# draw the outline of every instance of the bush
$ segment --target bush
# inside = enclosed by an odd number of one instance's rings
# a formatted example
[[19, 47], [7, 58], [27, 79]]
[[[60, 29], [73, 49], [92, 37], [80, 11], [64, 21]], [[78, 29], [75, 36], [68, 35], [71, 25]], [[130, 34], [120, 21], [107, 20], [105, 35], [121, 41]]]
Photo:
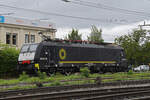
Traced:
[[131, 71], [130, 69], [128, 73], [126, 74], [130, 75], [134, 74], [133, 73], [132, 69]]
[[46, 79], [47, 77], [46, 73], [44, 72], [42, 72], [38, 71], [38, 75], [40, 79]]
[[58, 81], [54, 81], [51, 85], [52, 86], [60, 86], [62, 84]]
[[80, 69], [81, 75], [85, 77], [89, 77], [90, 73], [90, 70], [86, 67]]
[[18, 75], [16, 69], [17, 63], [19, 52], [20, 51], [15, 48], [11, 47], [8, 47], [10, 46], [0, 44], [0, 73], [1, 77], [8, 76], [14, 76]]
[[27, 72], [23, 72], [19, 77], [19, 79], [20, 81], [27, 80], [29, 77], [30, 76], [25, 73]]
[[54, 75], [57, 77], [58, 77], [65, 76], [59, 72], [58, 72]]
[[84, 80], [83, 83], [86, 84], [90, 84], [95, 83], [94, 80]]

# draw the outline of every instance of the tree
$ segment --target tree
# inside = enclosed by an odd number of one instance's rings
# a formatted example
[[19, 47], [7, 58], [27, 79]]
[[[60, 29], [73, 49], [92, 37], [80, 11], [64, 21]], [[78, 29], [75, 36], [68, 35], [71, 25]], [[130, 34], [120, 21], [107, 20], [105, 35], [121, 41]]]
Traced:
[[15, 48], [5, 44], [0, 43], [0, 74], [1, 76], [0, 77], [2, 77], [6, 76], [4, 77], [9, 76], [16, 76], [17, 73], [16, 70], [17, 63], [19, 52], [20, 51]]
[[138, 30], [137, 29], [135, 30], [134, 30], [129, 34], [121, 36], [115, 39], [115, 43], [122, 46], [124, 49], [126, 53], [126, 57], [128, 60], [129, 64], [136, 65], [142, 64], [146, 64], [150, 63], [150, 56], [149, 52], [150, 54], [149, 48], [150, 50], [150, 36], [148, 35], [149, 33], [149, 31], [145, 30], [140, 30], [142, 29]]
[[82, 37], [81, 39], [82, 35], [80, 34], [79, 34], [77, 29], [72, 29], [71, 33], [67, 35], [66, 39], [71, 40], [82, 40]]
[[91, 33], [89, 37], [88, 36], [88, 41], [91, 41], [101, 43], [104, 41], [102, 37], [102, 29], [98, 29], [96, 26], [92, 25], [91, 29]]

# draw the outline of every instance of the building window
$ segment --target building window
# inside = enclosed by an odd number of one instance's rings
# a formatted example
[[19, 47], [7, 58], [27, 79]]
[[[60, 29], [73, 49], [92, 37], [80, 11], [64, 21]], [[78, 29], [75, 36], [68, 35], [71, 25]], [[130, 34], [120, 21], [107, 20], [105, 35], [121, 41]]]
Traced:
[[35, 35], [31, 35], [31, 43], [35, 43]]
[[29, 43], [29, 34], [25, 34], [25, 43]]
[[17, 44], [17, 34], [14, 33], [12, 36], [12, 44], [15, 45]]
[[11, 44], [11, 34], [10, 33], [6, 33], [6, 44]]
[[25, 34], [25, 43], [35, 43], [35, 35], [33, 35]]
[[17, 45], [17, 33], [12, 33], [6, 32], [6, 44]]

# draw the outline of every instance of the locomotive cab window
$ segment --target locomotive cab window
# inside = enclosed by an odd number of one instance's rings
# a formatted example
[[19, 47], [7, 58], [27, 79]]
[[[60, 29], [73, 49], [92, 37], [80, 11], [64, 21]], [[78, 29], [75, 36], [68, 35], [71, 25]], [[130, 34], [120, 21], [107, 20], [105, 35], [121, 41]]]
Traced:
[[32, 45], [30, 45], [29, 51], [32, 52], [36, 51], [36, 49], [38, 45], [36, 44]]
[[24, 45], [21, 50], [21, 52], [27, 52], [29, 47], [29, 45]]
[[39, 44], [27, 44], [23, 46], [21, 50], [22, 53], [27, 52], [35, 52], [38, 45]]

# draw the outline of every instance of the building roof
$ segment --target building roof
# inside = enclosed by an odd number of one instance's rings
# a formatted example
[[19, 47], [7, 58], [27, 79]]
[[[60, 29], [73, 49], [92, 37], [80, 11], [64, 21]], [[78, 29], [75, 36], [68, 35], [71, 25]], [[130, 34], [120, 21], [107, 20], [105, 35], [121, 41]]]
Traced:
[[50, 22], [45, 22], [38, 20], [31, 20], [23, 18], [19, 18], [7, 16], [0, 16], [0, 23], [3, 24], [1, 23], [6, 24], [12, 24], [26, 26], [33, 27], [48, 28], [54, 28], [54, 23]]

